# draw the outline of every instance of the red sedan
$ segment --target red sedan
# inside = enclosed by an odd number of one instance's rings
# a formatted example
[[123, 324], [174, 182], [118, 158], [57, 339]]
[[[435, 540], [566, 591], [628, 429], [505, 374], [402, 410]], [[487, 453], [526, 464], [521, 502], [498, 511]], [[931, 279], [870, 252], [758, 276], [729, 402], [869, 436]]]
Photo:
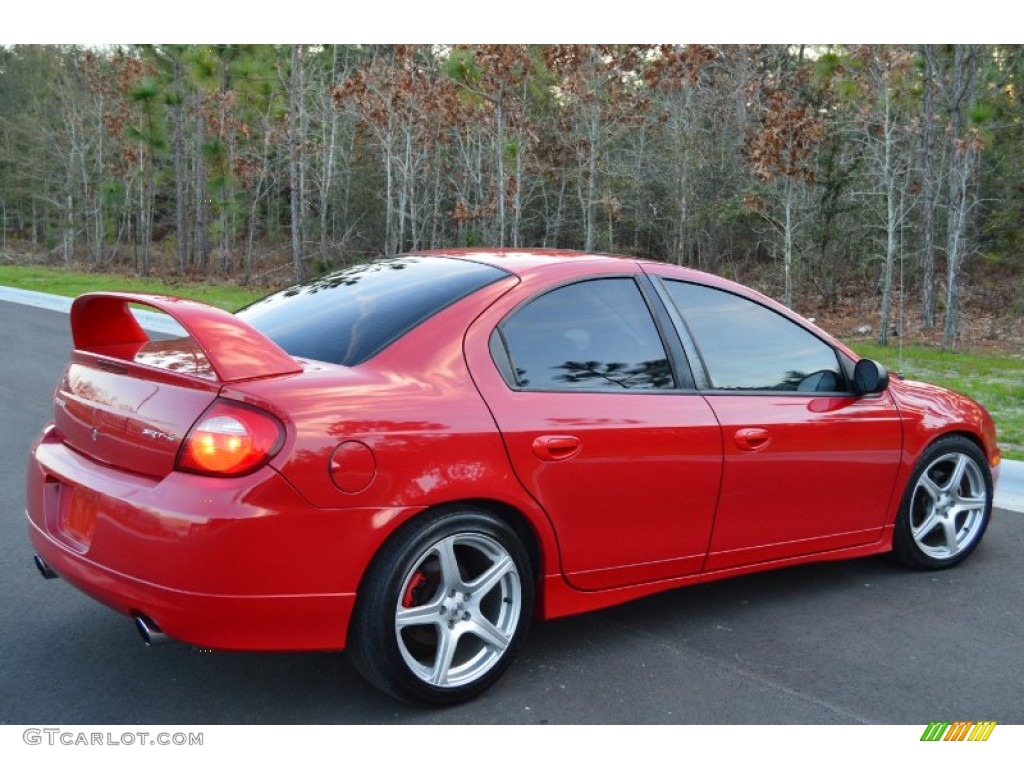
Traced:
[[[494, 682], [507, 667], [532, 617], [553, 618], [608, 606], [674, 587], [795, 564], [890, 552], [914, 568], [944, 568], [964, 560], [979, 544], [989, 519], [1000, 456], [992, 420], [979, 404], [953, 392], [893, 377], [774, 301], [724, 279], [662, 263], [566, 252], [461, 251], [416, 254], [350, 268], [274, 294], [232, 315], [192, 301], [144, 294], [92, 293], [75, 300], [70, 317], [75, 350], [55, 393], [54, 418], [33, 446], [27, 472], [28, 519], [38, 567], [132, 618], [148, 643], [166, 637], [215, 649], [347, 650], [356, 667], [377, 687], [403, 699], [443, 705], [469, 699]], [[151, 340], [128, 309], [132, 304], [162, 310], [184, 328], [180, 338]]]

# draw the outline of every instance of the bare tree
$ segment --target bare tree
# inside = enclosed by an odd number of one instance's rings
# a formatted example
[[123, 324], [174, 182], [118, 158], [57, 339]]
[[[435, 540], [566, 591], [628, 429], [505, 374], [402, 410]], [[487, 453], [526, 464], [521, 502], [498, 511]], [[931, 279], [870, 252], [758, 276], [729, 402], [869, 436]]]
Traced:
[[955, 345], [958, 330], [961, 268], [966, 254], [966, 236], [969, 203], [968, 186], [976, 154], [980, 147], [980, 136], [966, 127], [966, 112], [974, 101], [978, 50], [976, 45], [955, 45], [948, 92], [950, 163], [948, 188], [946, 304], [943, 328], [942, 347], [948, 349]]
[[857, 98], [857, 131], [869, 164], [869, 177], [873, 180], [874, 198], [879, 201], [885, 243], [882, 272], [878, 343], [883, 346], [888, 344], [891, 331], [895, 266], [900, 254], [903, 229], [906, 217], [905, 192], [909, 174], [910, 147], [907, 114], [907, 95], [914, 83], [910, 82], [913, 60], [911, 51], [897, 46], [864, 46], [854, 50], [851, 57], [853, 76], [852, 83], [860, 88]]

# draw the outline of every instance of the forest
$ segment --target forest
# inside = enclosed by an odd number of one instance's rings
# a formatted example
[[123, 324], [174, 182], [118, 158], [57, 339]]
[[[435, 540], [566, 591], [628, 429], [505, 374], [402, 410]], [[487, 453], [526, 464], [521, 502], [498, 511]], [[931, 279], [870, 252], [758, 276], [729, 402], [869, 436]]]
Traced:
[[[23, 45], [0, 47], [0, 263], [29, 259], [67, 266], [236, 280], [243, 284], [281, 284], [382, 255], [452, 246], [572, 248], [672, 261], [750, 283], [788, 305], [835, 307], [854, 285], [869, 298], [874, 335], [882, 345], [901, 330], [897, 302], [915, 308], [905, 323], [934, 330], [943, 347], [956, 346], [963, 326], [963, 288], [980, 274], [1017, 286], [1024, 271], [1020, 224], [1024, 216], [1024, 47], [987, 45], [345, 45], [145, 45], [88, 47]], [[1005, 311], [1024, 315], [1021, 300]]]

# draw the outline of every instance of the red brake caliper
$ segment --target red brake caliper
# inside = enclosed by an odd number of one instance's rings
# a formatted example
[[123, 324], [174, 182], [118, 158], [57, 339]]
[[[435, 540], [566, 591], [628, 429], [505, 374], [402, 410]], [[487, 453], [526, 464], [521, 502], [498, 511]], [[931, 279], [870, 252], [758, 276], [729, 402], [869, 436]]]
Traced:
[[426, 583], [427, 579], [421, 571], [417, 571], [411, 578], [403, 595], [401, 603], [404, 608], [409, 608], [413, 607], [417, 604], [418, 596], [414, 593]]

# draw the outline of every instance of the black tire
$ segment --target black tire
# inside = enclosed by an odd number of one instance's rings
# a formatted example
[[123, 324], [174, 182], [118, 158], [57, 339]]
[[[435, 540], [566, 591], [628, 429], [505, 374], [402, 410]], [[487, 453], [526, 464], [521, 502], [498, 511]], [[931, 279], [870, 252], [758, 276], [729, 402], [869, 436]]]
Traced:
[[534, 584], [530, 559], [519, 537], [504, 521], [486, 511], [462, 505], [437, 509], [414, 520], [389, 539], [375, 557], [362, 582], [349, 629], [348, 652], [356, 669], [375, 687], [404, 701], [439, 706], [455, 705], [481, 694], [506, 671], [529, 624], [533, 610]]
[[993, 489], [991, 470], [984, 454], [974, 442], [962, 436], [948, 436], [938, 440], [926, 449], [917, 464], [904, 493], [894, 530], [893, 554], [896, 560], [915, 569], [931, 570], [951, 567], [965, 560], [980, 543], [991, 516]]

